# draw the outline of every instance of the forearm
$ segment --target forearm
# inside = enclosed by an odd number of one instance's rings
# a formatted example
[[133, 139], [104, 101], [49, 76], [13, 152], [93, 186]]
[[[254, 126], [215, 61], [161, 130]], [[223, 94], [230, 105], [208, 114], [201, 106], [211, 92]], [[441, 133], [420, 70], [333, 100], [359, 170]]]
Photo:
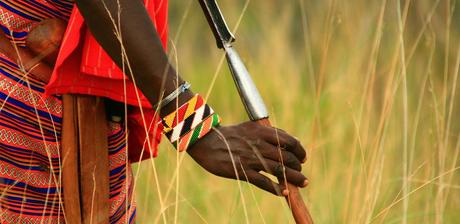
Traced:
[[31, 52], [27, 49], [22, 48], [13, 46], [13, 45], [7, 38], [0, 34], [0, 52], [2, 53], [12, 60], [18, 63], [23, 67], [26, 72], [30, 72], [33, 76], [45, 82], [48, 82], [52, 72], [52, 69], [46, 64], [41, 62], [40, 58], [36, 56]]
[[[143, 93], [153, 105], [157, 103], [162, 94], [166, 95], [174, 91], [183, 80], [177, 76], [176, 72], [169, 62], [168, 58], [163, 48], [159, 37], [141, 0], [103, 0], [99, 1], [85, 0], [76, 0], [77, 5], [87, 24], [91, 32], [102, 46], [115, 62], [118, 66], [122, 67], [125, 61], [126, 74], [133, 76], [134, 80]], [[184, 94], [181, 94], [180, 101], [187, 101], [193, 94], [189, 91]], [[175, 109], [174, 104], [164, 107], [161, 114], [165, 114]], [[116, 30], [119, 31], [120, 40], [117, 36]], [[132, 73], [129, 72], [128, 65], [130, 66]], [[127, 58], [122, 58], [124, 54]], [[123, 41], [121, 46], [120, 39]], [[124, 52], [121, 50], [123, 45]]]

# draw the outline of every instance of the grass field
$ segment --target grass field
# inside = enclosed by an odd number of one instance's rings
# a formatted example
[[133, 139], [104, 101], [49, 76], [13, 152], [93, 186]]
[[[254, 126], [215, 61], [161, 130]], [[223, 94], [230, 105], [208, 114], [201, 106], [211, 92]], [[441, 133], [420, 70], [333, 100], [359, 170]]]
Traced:
[[[381, 0], [377, 1], [355, 0], [342, 1], [338, 0], [315, 1], [305, 0], [267, 1], [219, 0], [231, 28], [238, 25], [236, 47], [247, 64], [268, 106], [273, 123], [298, 137], [308, 149], [310, 159], [302, 168], [310, 180], [310, 186], [302, 191], [316, 223], [460, 223], [460, 84], [459, 79], [460, 53], [460, 2], [455, 0]], [[133, 169], [140, 174], [137, 181], [138, 223], [294, 223], [284, 198], [277, 198], [246, 183], [241, 183], [241, 190], [237, 182], [213, 176], [202, 169], [186, 155], [177, 155], [169, 144], [165, 143], [161, 146], [159, 158], [144, 162]], [[225, 64], [221, 66], [222, 54], [217, 48], [197, 1], [191, 0], [170, 0], [170, 55], [180, 74], [192, 83], [193, 90], [209, 97], [209, 101], [224, 119], [224, 124], [234, 124], [247, 119]]]

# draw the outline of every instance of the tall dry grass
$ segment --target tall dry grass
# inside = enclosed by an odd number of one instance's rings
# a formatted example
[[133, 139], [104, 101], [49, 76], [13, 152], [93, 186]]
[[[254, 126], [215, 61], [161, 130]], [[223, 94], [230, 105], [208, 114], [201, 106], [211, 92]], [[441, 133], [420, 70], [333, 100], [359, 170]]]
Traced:
[[[309, 159], [303, 168], [311, 183], [307, 190], [302, 190], [316, 223], [455, 223], [460, 221], [460, 122], [459, 70], [460, 62], [460, 2], [453, 0], [391, 0], [369, 1], [359, 0], [341, 1], [337, 0], [317, 1], [302, 0], [274, 1], [219, 0], [231, 28], [235, 26], [244, 11], [238, 31], [236, 47], [246, 62], [268, 106], [275, 124], [296, 136], [308, 147]], [[137, 183], [138, 223], [294, 223], [284, 199], [272, 196], [245, 183], [240, 188], [236, 181], [226, 180], [213, 176], [202, 169], [187, 156], [178, 155], [166, 142], [161, 148], [159, 157], [154, 161], [161, 187], [158, 194], [151, 162], [144, 162], [135, 168], [141, 171]], [[215, 46], [214, 41], [197, 2], [192, 0], [178, 1], [171, 0], [170, 4], [171, 36], [170, 52], [172, 61], [177, 63], [178, 72], [192, 83], [194, 90], [203, 94], [210, 92], [209, 101], [222, 116], [225, 124], [234, 124], [247, 119], [225, 65], [220, 68], [222, 54]], [[163, 202], [159, 204], [159, 193]]]

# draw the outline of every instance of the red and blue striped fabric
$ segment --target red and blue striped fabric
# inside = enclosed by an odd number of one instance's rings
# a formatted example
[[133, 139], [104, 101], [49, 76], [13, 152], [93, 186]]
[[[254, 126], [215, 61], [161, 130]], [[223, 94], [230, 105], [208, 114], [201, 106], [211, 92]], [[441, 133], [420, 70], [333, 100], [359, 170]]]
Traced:
[[[59, 144], [61, 135], [62, 107], [61, 99], [56, 96], [44, 95], [44, 89], [46, 84], [32, 77], [26, 77], [16, 63], [0, 53], [0, 223], [5, 224], [28, 223], [66, 223], [62, 208], [63, 197], [60, 185], [60, 166], [61, 162]], [[109, 142], [110, 180], [110, 223], [134, 223], [135, 207], [132, 197], [133, 178], [130, 168], [127, 164], [126, 130], [124, 124], [108, 122], [109, 130], [107, 134]], [[20, 46], [24, 44], [24, 40], [33, 25], [47, 18], [59, 18], [67, 21], [74, 4], [69, 0], [0, 0], [0, 35], [5, 35], [15, 43]]]

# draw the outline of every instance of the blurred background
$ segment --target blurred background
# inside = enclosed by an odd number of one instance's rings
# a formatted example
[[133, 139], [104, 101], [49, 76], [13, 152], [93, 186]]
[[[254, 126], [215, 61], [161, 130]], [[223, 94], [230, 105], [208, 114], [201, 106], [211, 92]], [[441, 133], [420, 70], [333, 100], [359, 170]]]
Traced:
[[[375, 0], [326, 0], [322, 1], [302, 0], [269, 1], [265, 0], [218, 0], [230, 27], [235, 30], [237, 41], [235, 45], [252, 74], [268, 107], [274, 124], [298, 137], [308, 149], [309, 159], [302, 171], [310, 178], [310, 187], [301, 191], [317, 223], [460, 223], [460, 92], [459, 72], [460, 60], [460, 2], [455, 0]], [[270, 195], [246, 183], [222, 179], [206, 172], [185, 154], [179, 154], [167, 143], [163, 143], [158, 158], [134, 166], [138, 209], [138, 223], [294, 223], [284, 199]], [[248, 120], [220, 51], [217, 47], [197, 0], [170, 0], [170, 57], [181, 75], [192, 83], [193, 90], [206, 96], [228, 125]]]

